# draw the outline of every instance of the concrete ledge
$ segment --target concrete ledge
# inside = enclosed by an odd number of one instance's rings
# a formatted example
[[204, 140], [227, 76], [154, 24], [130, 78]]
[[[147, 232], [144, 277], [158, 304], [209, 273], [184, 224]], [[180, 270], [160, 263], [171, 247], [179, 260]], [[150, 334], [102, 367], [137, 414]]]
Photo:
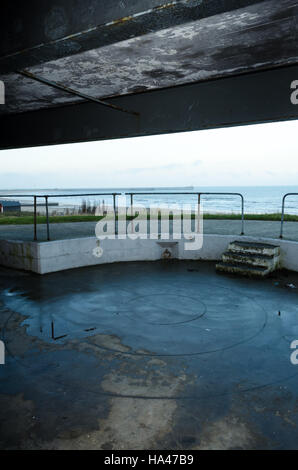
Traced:
[[0, 264], [4, 266], [39, 273], [40, 271], [39, 260], [40, 262], [39, 249], [38, 244], [33, 242], [14, 241], [4, 240], [0, 240]]
[[[166, 241], [141, 239], [107, 240], [100, 241], [93, 237], [72, 239], [48, 242], [31, 242], [0, 240], [0, 264], [4, 266], [42, 274], [80, 267], [118, 262], [139, 261], [154, 261], [162, 258], [165, 250], [169, 250], [173, 258], [179, 259], [208, 260], [220, 260], [222, 255], [226, 250], [230, 242], [236, 240], [260, 242], [274, 244], [280, 246], [281, 252], [281, 267], [298, 272], [298, 242], [259, 237], [248, 237], [236, 235], [216, 235], [210, 234], [204, 236], [202, 249], [196, 250], [185, 250], [185, 239], [179, 240], [173, 245], [169, 239], [168, 246]], [[97, 256], [99, 247], [103, 252], [101, 256]]]

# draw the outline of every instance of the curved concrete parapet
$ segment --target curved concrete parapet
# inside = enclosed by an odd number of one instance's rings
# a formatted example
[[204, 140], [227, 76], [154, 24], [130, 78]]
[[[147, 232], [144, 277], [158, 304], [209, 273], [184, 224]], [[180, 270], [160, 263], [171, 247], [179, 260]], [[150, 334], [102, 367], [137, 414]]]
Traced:
[[0, 265], [8, 267], [30, 271], [42, 274], [80, 267], [118, 262], [139, 261], [152, 261], [171, 258], [175, 259], [212, 260], [220, 260], [229, 243], [235, 240], [250, 241], [269, 243], [280, 246], [281, 258], [281, 267], [298, 272], [298, 242], [259, 237], [250, 237], [235, 235], [223, 235], [209, 234], [203, 236], [203, 244], [201, 248], [196, 250], [186, 249], [186, 240], [164, 240], [138, 239], [134, 240], [128, 239], [105, 240], [100, 241], [93, 237], [44, 242], [29, 242], [4, 240], [0, 241]]

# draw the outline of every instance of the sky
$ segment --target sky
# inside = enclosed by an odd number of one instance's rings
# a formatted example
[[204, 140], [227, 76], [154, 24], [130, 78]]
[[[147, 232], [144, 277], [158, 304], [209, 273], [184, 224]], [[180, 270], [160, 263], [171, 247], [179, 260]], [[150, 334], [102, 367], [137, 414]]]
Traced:
[[154, 136], [64, 145], [0, 151], [0, 186], [4, 189], [103, 188], [197, 186], [245, 186], [298, 185], [298, 121], [283, 122]]

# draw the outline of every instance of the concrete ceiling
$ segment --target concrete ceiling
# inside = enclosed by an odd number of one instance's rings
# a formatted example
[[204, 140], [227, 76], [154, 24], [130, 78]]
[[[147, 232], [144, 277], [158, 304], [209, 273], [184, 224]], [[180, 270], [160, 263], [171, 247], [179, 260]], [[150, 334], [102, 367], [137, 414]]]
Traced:
[[[298, 55], [297, 25], [298, 11], [298, 2], [294, 0], [267, 0], [247, 7], [201, 19], [108, 45], [27, 68], [31, 73], [66, 86], [88, 95], [98, 98], [114, 97], [142, 91], [174, 86], [219, 77], [223, 77], [250, 71], [297, 63]], [[6, 86], [6, 105], [0, 107], [0, 114], [16, 113], [81, 102], [81, 98], [53, 88], [16, 73], [0, 75]]]
[[0, 78], [6, 87], [6, 105], [0, 105], [0, 149], [26, 147], [176, 132], [281, 120], [298, 119], [298, 105], [290, 100], [292, 84], [298, 80], [298, 0], [168, 0], [166, 4], [161, 0], [55, 0], [48, 2], [29, 0], [17, 6], [9, 0], [3, 0], [3, 13], [0, 17]]

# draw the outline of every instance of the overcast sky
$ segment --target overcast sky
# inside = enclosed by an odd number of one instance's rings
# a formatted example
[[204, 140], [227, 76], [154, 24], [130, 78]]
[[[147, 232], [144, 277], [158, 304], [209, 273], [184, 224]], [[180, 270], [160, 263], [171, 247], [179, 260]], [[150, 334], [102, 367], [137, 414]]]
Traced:
[[38, 188], [91, 188], [173, 186], [206, 186], [293, 185], [298, 184], [298, 121], [248, 126], [157, 136], [45, 147], [4, 151], [0, 151], [1, 170], [0, 175], [0, 184], [3, 189]]

